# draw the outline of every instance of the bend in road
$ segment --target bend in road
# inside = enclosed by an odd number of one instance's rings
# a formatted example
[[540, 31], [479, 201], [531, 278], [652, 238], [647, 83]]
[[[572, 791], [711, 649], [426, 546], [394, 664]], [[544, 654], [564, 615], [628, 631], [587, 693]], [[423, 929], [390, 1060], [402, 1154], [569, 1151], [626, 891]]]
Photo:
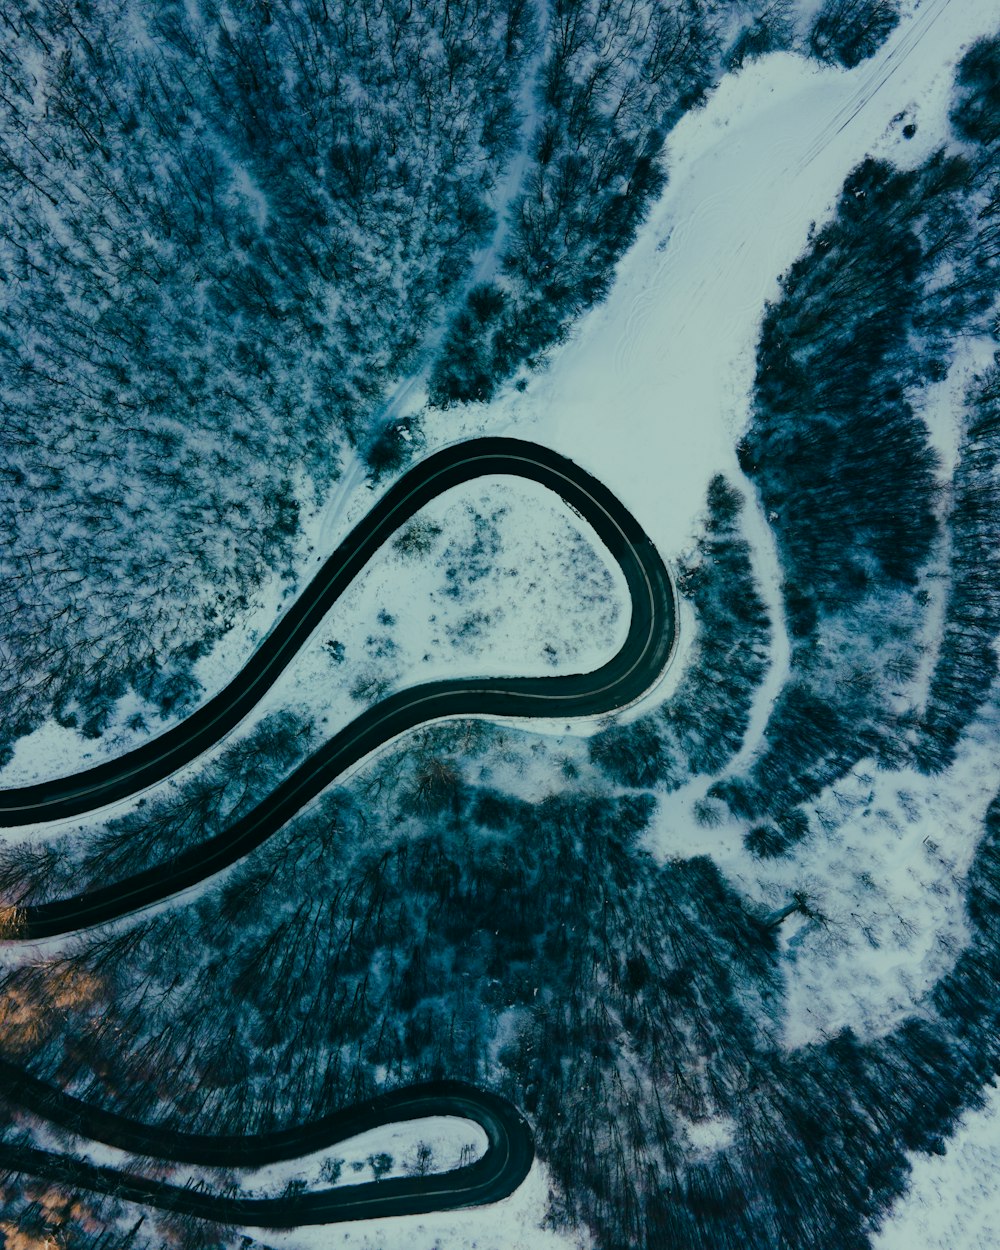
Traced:
[[[395, 530], [442, 490], [484, 474], [516, 474], [548, 486], [585, 517], [620, 564], [629, 589], [632, 611], [628, 636], [616, 656], [590, 673], [541, 678], [469, 679], [422, 684], [376, 703], [314, 753], [258, 806], [222, 833], [158, 865], [116, 883], [19, 910], [15, 941], [57, 935], [116, 919], [186, 888], [232, 864], [270, 836], [350, 765], [405, 731], [427, 720], [473, 713], [512, 716], [592, 715], [616, 709], [638, 698], [657, 679], [673, 651], [677, 625], [673, 585], [653, 544], [615, 496], [578, 466], [546, 449], [517, 440], [490, 438], [449, 447], [412, 469], [375, 504], [228, 687], [174, 729], [123, 757], [73, 776], [0, 794], [0, 820], [12, 825], [78, 814], [143, 789], [191, 760], [228, 732], [270, 687], [345, 588]], [[514, 1191], [528, 1173], [534, 1150], [531, 1131], [515, 1107], [495, 1095], [454, 1081], [406, 1088], [307, 1125], [253, 1137], [202, 1136], [139, 1123], [77, 1100], [0, 1059], [0, 1096], [70, 1130], [141, 1155], [228, 1167], [245, 1167], [300, 1156], [387, 1122], [451, 1113], [475, 1121], [487, 1132], [488, 1149], [477, 1162], [445, 1173], [266, 1198], [215, 1194], [154, 1180], [37, 1148], [0, 1143], [0, 1168], [218, 1222], [274, 1228], [446, 1210], [496, 1201]]]
[[225, 869], [263, 843], [348, 768], [390, 740], [428, 720], [474, 714], [520, 717], [591, 715], [612, 711], [640, 697], [661, 673], [672, 652], [677, 632], [673, 585], [658, 552], [632, 516], [610, 491], [573, 463], [544, 448], [516, 440], [493, 438], [463, 443], [434, 455], [408, 473], [371, 509], [229, 687], [175, 729], [122, 758], [74, 776], [1, 794], [0, 819], [28, 819], [28, 813], [71, 814], [121, 797], [153, 783], [218, 740], [270, 686], [340, 594], [397, 527], [443, 489], [483, 474], [518, 474], [553, 489], [588, 520], [623, 569], [633, 610], [623, 646], [607, 663], [586, 673], [536, 678], [475, 678], [431, 682], [400, 691], [373, 705], [320, 747], [253, 809], [216, 836], [122, 880], [63, 898], [17, 908], [10, 932], [16, 939], [41, 939], [112, 921], [188, 888]]
[[[272, 686], [343, 592], [396, 530], [443, 491], [481, 476], [501, 474], [525, 477], [553, 490], [587, 519], [625, 571], [632, 600], [634, 625], [618, 657], [592, 674], [554, 678], [479, 680], [437, 683], [419, 688], [435, 699], [451, 690], [463, 692], [463, 712], [479, 694], [504, 693], [503, 715], [583, 714], [607, 711], [631, 701], [654, 681], [671, 651], [675, 626], [671, 583], [657, 552], [631, 515], [605, 487], [571, 461], [535, 444], [508, 438], [478, 438], [446, 448], [415, 466], [390, 488], [345, 539], [231, 682], [178, 725], [122, 756], [69, 776], [0, 791], [0, 825], [9, 827], [75, 816], [134, 794], [167, 777], [217, 743], [243, 719]], [[657, 640], [638, 637], [653, 625], [660, 632]]]
[[37, 1176], [73, 1188], [83, 1188], [140, 1204], [226, 1224], [274, 1229], [458, 1209], [496, 1202], [512, 1193], [526, 1177], [534, 1156], [532, 1132], [515, 1107], [502, 1097], [455, 1081], [439, 1081], [400, 1089], [301, 1126], [248, 1137], [197, 1135], [139, 1123], [78, 1101], [5, 1062], [0, 1062], [0, 1095], [68, 1129], [141, 1156], [227, 1168], [253, 1168], [319, 1151], [382, 1125], [446, 1114], [479, 1123], [487, 1135], [487, 1149], [477, 1161], [445, 1172], [264, 1197], [212, 1193], [128, 1173], [63, 1154], [20, 1145], [0, 1144], [0, 1170]]

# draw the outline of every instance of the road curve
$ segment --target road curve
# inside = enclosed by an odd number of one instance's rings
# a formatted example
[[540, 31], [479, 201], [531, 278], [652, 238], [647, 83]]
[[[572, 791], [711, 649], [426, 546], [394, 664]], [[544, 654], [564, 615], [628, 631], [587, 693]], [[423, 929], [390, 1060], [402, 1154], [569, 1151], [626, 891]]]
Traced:
[[[343, 591], [383, 543], [418, 510], [447, 488], [486, 474], [518, 475], [552, 489], [588, 520], [623, 570], [633, 608], [627, 638], [614, 658], [592, 672], [541, 678], [482, 678], [426, 683], [395, 694], [370, 707], [309, 757], [259, 805], [225, 831], [153, 868], [67, 898], [19, 908], [6, 940], [28, 940], [63, 934], [119, 918], [180, 891], [231, 865], [269, 837], [347, 768], [392, 738], [430, 719], [471, 714], [542, 717], [600, 714], [628, 704], [655, 682], [672, 653], [677, 631], [673, 584], [652, 542], [612, 493], [575, 464], [537, 445], [511, 439], [476, 439], [441, 451], [413, 468], [374, 505], [230, 684], [180, 725], [130, 754], [73, 776], [0, 793], [0, 824], [15, 825], [76, 815], [144, 789], [193, 759], [232, 729], [270, 687]], [[470, 1165], [432, 1176], [410, 1177], [269, 1198], [248, 1198], [172, 1185], [29, 1146], [0, 1143], [0, 1168], [228, 1224], [275, 1228], [446, 1210], [493, 1202], [513, 1192], [530, 1169], [534, 1150], [531, 1131], [514, 1106], [495, 1095], [454, 1081], [405, 1088], [307, 1125], [253, 1137], [202, 1136], [140, 1123], [76, 1100], [5, 1060], [0, 1060], [0, 1097], [72, 1131], [144, 1156], [224, 1167], [246, 1167], [301, 1156], [385, 1123], [434, 1115], [456, 1115], [480, 1123], [489, 1142], [485, 1155]]]
[[[652, 683], [670, 652], [675, 626], [672, 589], [661, 559], [634, 519], [610, 492], [581, 468], [550, 450], [525, 441], [497, 437], [475, 439], [446, 448], [413, 467], [386, 492], [345, 539], [231, 682], [178, 725], [121, 757], [65, 777], [0, 791], [0, 827], [10, 827], [75, 816], [128, 796], [160, 781], [214, 745], [246, 716], [285, 669], [332, 606], [378, 550], [401, 525], [444, 490], [484, 475], [504, 474], [525, 477], [555, 491], [588, 520], [625, 570], [633, 603], [633, 628], [619, 656], [594, 673], [569, 677], [441, 682], [419, 687], [421, 713], [411, 724], [430, 717], [474, 711], [523, 716], [551, 716], [605, 712], [632, 700]], [[378, 705], [389, 716], [399, 707], [401, 696]], [[357, 720], [345, 733], [364, 732]], [[645, 638], [655, 625], [656, 639]]]
[[353, 531], [231, 684], [176, 728], [124, 757], [71, 777], [0, 793], [0, 821], [14, 822], [76, 814], [148, 786], [203, 751], [237, 723], [282, 671], [341, 593], [396, 529], [442, 490], [484, 474], [516, 474], [551, 488], [587, 519], [622, 568], [631, 598], [631, 622], [622, 648], [604, 665], [587, 673], [535, 678], [473, 678], [426, 683], [400, 691], [374, 704], [320, 747], [253, 809], [217, 835], [161, 863], [119, 881], [64, 898], [19, 908], [8, 933], [18, 939], [42, 939], [111, 921], [177, 893], [230, 866], [266, 840], [350, 766], [395, 737], [430, 719], [473, 714], [544, 718], [600, 714], [621, 707], [643, 694], [661, 673], [672, 652], [677, 628], [673, 586], [658, 552], [632, 516], [609, 490], [572, 462], [544, 448], [511, 438], [478, 439], [443, 450], [415, 467], [382, 497]]
[[474, 1163], [427, 1176], [411, 1176], [263, 1198], [209, 1192], [142, 1177], [65, 1155], [17, 1144], [0, 1144], [0, 1171], [30, 1174], [73, 1188], [83, 1188], [132, 1202], [226, 1224], [276, 1229], [391, 1216], [431, 1213], [496, 1202], [512, 1193], [526, 1177], [534, 1156], [532, 1131], [514, 1106], [503, 1098], [456, 1081], [439, 1081], [400, 1089], [295, 1128], [246, 1137], [195, 1135], [143, 1124], [82, 1103], [3, 1061], [0, 1065], [0, 1095], [69, 1130], [145, 1157], [224, 1168], [255, 1168], [329, 1148], [349, 1138], [387, 1124], [433, 1116], [455, 1116], [480, 1124], [487, 1136], [487, 1151]]

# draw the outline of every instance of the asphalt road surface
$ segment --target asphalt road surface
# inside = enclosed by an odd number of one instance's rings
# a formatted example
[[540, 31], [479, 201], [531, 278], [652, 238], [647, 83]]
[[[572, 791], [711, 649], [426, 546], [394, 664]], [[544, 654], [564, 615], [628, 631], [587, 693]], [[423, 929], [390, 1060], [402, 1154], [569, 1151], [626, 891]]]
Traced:
[[374, 704], [312, 754], [260, 804], [221, 833], [135, 875], [64, 898], [19, 909], [16, 933], [22, 940], [52, 937], [117, 919], [192, 886], [233, 864], [266, 840], [348, 768], [385, 743], [424, 722], [442, 717], [474, 714], [554, 718], [600, 714], [624, 706], [644, 693], [662, 672], [672, 652], [677, 626], [672, 582], [656, 550], [633, 517], [609, 490], [572, 462], [542, 447], [512, 439], [476, 439], [438, 452], [412, 469], [375, 504], [228, 687], [174, 729], [123, 757], [69, 777], [0, 793], [0, 823], [14, 824], [79, 814], [148, 787], [206, 750], [233, 728], [270, 686], [375, 552], [407, 519], [442, 491], [478, 476], [502, 474], [526, 477], [556, 491], [591, 524], [624, 572], [631, 600], [631, 622], [623, 647], [604, 665], [587, 673], [535, 678], [480, 678], [439, 681], [410, 687]]
[[[613, 659], [592, 672], [541, 678], [480, 678], [420, 684], [378, 702], [324, 744], [252, 811], [221, 833], [165, 862], [130, 877], [62, 899], [19, 909], [15, 941], [65, 934], [121, 917], [192, 886], [237, 861], [275, 832], [346, 769], [394, 737], [430, 719], [473, 714], [551, 718], [606, 713], [634, 701], [658, 678], [672, 653], [676, 632], [675, 593], [664, 563], [636, 521], [610, 491], [572, 462], [536, 445], [512, 439], [471, 440], [437, 453], [409, 471], [377, 501], [229, 685], [178, 726], [131, 753], [69, 777], [0, 792], [0, 824], [12, 826], [79, 815], [152, 786], [215, 744], [255, 706], [378, 548], [415, 513], [444, 490], [482, 475], [523, 476], [555, 491], [588, 521], [623, 569], [632, 603], [627, 639]], [[308, 1124], [257, 1136], [204, 1136], [141, 1123], [77, 1100], [6, 1060], [0, 1060], [0, 1097], [63, 1128], [141, 1156], [227, 1168], [249, 1168], [314, 1152], [383, 1124], [435, 1115], [455, 1115], [477, 1122], [487, 1134], [488, 1149], [477, 1162], [450, 1171], [264, 1198], [252, 1198], [169, 1184], [33, 1147], [0, 1143], [0, 1168], [226, 1224], [273, 1228], [439, 1211], [494, 1202], [512, 1193], [530, 1169], [534, 1150], [531, 1130], [516, 1108], [497, 1095], [449, 1080], [401, 1089]]]
[[62, 1154], [19, 1145], [0, 1144], [0, 1170], [27, 1173], [73, 1189], [83, 1188], [140, 1204], [226, 1224], [274, 1229], [450, 1210], [493, 1203], [511, 1194], [528, 1174], [534, 1155], [532, 1131], [513, 1105], [498, 1096], [455, 1081], [439, 1081], [397, 1090], [302, 1126], [257, 1136], [238, 1137], [195, 1135], [138, 1123], [80, 1102], [4, 1063], [0, 1072], [0, 1094], [70, 1130], [145, 1157], [228, 1168], [252, 1168], [309, 1154], [380, 1126], [432, 1116], [456, 1116], [480, 1124], [488, 1138], [487, 1150], [477, 1161], [442, 1173], [398, 1178], [260, 1198], [214, 1193], [135, 1175]]

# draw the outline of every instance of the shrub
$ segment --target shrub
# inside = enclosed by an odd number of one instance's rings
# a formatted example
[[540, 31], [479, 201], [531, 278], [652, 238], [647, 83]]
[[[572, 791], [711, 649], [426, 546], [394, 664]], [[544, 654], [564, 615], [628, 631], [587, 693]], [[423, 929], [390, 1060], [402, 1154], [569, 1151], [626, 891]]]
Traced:
[[588, 743], [590, 759], [608, 776], [620, 785], [639, 788], [654, 786], [666, 776], [668, 762], [662, 738], [657, 730], [655, 720], [650, 716], [630, 724], [612, 726], [593, 736]]
[[957, 132], [964, 138], [983, 145], [991, 145], [1000, 141], [1000, 35], [978, 40], [964, 56], [957, 71], [955, 97], [949, 118]]

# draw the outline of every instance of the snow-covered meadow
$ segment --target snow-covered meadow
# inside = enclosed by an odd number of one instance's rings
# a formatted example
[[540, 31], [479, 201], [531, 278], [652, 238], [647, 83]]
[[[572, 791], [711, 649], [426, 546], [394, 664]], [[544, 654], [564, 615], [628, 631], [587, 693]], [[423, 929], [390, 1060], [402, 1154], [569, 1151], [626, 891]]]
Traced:
[[908, 1195], [899, 1202], [872, 1241], [873, 1250], [993, 1250], [1000, 1242], [1000, 1205], [997, 1201], [997, 1175], [1000, 1170], [1000, 1089], [994, 1084], [986, 1087], [982, 1108], [968, 1112], [947, 1145], [944, 1155], [915, 1156]]

